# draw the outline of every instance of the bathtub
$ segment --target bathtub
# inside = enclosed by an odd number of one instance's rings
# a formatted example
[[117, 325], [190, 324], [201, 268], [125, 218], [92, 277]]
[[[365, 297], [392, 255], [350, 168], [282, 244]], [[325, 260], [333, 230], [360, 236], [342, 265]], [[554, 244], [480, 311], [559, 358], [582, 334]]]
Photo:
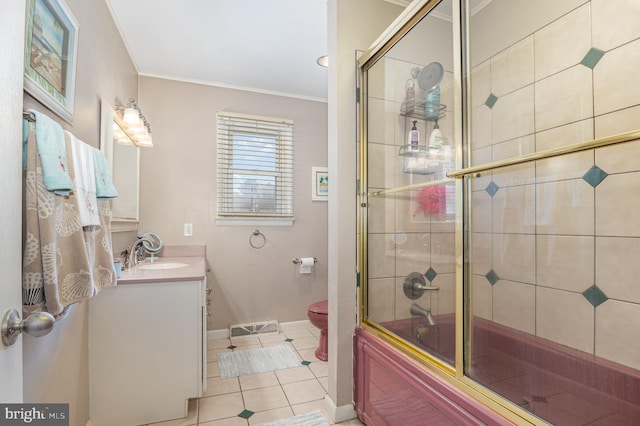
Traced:
[[[488, 389], [508, 399], [514, 404], [550, 423], [560, 425], [640, 425], [640, 373], [636, 370], [482, 319], [475, 319], [471, 335], [473, 358], [468, 376]], [[474, 424], [509, 424], [511, 423], [461, 391], [454, 385], [440, 378], [367, 331], [358, 328], [355, 339], [356, 377], [356, 410], [367, 425]], [[380, 324], [386, 329], [423, 350], [453, 365], [455, 358], [455, 325], [452, 317], [439, 317], [436, 324], [426, 335], [416, 332], [422, 322], [418, 319], [399, 320]]]

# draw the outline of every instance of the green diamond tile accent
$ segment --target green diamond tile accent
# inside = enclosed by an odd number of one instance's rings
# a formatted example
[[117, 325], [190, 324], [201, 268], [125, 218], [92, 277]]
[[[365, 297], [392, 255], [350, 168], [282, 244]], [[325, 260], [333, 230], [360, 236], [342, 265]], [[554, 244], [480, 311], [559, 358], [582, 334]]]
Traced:
[[244, 409], [241, 413], [240, 412], [237, 416], [242, 418], [244, 419], [248, 419], [254, 414], [256, 414], [252, 411]]
[[226, 348], [228, 349], [233, 350], [238, 347], [234, 345], [231, 345]]
[[486, 189], [485, 189], [488, 194], [492, 197], [497, 193], [500, 188], [494, 181], [490, 182]]
[[587, 53], [583, 59], [582, 58], [581, 64], [591, 69], [593, 69], [604, 55], [606, 53], [596, 48], [591, 48]]
[[485, 105], [490, 109], [492, 109], [498, 99], [495, 95], [491, 93], [488, 97], [486, 101], [485, 100]]
[[608, 174], [598, 167], [594, 165], [589, 171], [588, 170], [582, 178], [593, 187], [597, 187], [608, 175]]
[[304, 360], [306, 361], [302, 361], [301, 364], [305, 366], [307, 366], [311, 364], [311, 362]]
[[425, 272], [424, 276], [431, 282], [434, 280], [437, 275], [437, 272], [431, 267]]
[[582, 294], [594, 307], [598, 307], [601, 304], [608, 300], [608, 298], [605, 293], [604, 293], [595, 285], [593, 285], [582, 293]]
[[284, 340], [286, 341], [284, 342], [291, 342], [294, 340], [290, 338], [288, 338]]
[[495, 285], [500, 279], [500, 278], [496, 272], [492, 269], [486, 275], [487, 280], [492, 284], [490, 285]]

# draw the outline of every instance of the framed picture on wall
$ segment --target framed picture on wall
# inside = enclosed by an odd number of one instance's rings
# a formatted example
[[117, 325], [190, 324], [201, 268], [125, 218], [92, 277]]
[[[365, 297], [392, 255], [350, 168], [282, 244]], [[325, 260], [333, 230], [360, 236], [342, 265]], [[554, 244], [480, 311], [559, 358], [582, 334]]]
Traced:
[[328, 173], [328, 169], [325, 167], [312, 167], [312, 201], [327, 201], [328, 199], [329, 188]]
[[28, 6], [26, 20], [26, 38], [24, 72], [24, 90], [49, 109], [69, 123], [73, 123], [75, 83], [78, 30], [78, 24], [63, 0], [28, 0]]

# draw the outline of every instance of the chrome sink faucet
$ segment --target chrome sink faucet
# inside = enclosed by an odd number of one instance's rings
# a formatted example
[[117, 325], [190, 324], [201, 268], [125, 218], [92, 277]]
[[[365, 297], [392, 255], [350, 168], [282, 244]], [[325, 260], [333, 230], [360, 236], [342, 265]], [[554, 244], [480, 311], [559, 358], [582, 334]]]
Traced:
[[138, 259], [139, 253], [143, 258], [144, 254], [144, 247], [141, 245], [145, 242], [149, 242], [147, 243], [154, 244], [151, 240], [143, 237], [139, 237], [132, 245], [129, 254], [129, 267], [135, 267], [138, 263]]

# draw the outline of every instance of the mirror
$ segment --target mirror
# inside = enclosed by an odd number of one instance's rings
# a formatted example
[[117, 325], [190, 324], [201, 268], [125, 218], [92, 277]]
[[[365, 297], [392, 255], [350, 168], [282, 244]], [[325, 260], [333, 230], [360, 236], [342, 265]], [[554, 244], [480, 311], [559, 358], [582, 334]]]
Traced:
[[114, 184], [120, 196], [112, 200], [112, 232], [136, 230], [139, 217], [139, 163], [140, 149], [122, 129], [118, 122], [116, 113], [108, 103], [102, 100], [101, 109], [101, 136], [100, 147], [111, 166]]

